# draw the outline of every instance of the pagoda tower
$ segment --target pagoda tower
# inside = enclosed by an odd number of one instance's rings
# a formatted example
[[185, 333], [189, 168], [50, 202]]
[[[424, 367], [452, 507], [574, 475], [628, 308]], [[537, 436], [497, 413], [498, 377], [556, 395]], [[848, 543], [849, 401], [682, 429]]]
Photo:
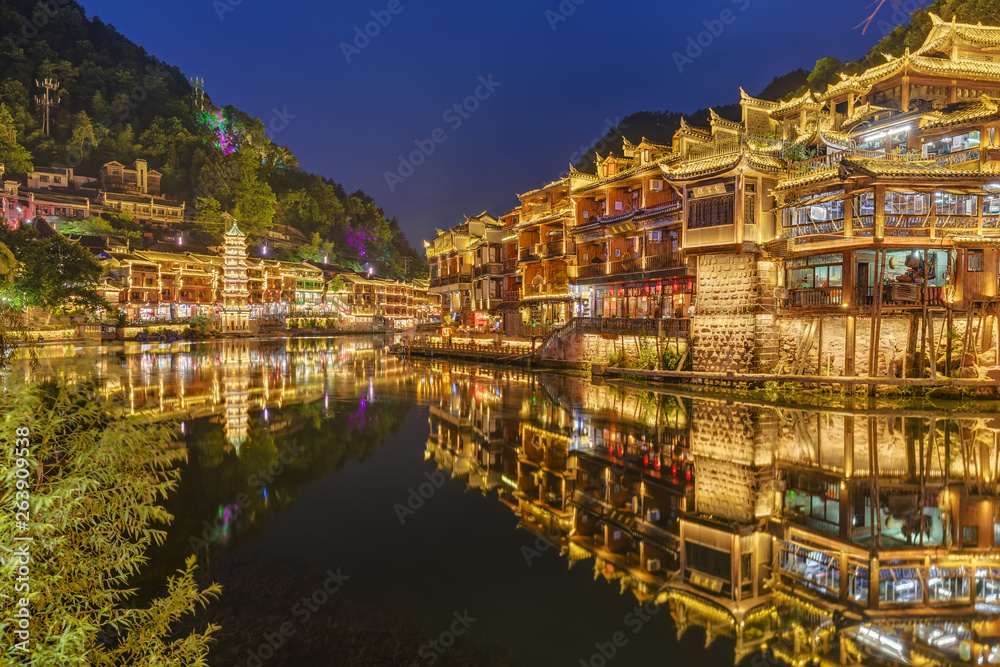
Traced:
[[248, 282], [249, 278], [247, 260], [248, 255], [246, 235], [238, 227], [235, 219], [231, 228], [224, 236], [222, 307], [222, 316], [223, 332], [247, 332], [250, 328], [249, 321], [250, 315]]

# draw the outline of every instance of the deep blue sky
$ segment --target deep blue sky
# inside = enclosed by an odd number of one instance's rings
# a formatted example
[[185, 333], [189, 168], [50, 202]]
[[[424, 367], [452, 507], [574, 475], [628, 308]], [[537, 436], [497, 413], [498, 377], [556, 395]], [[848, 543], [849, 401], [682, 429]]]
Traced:
[[[558, 177], [580, 145], [588, 145], [605, 131], [607, 122], [640, 110], [692, 110], [737, 101], [739, 85], [757, 94], [774, 76], [800, 67], [811, 68], [820, 56], [857, 59], [883, 35], [875, 23], [865, 36], [854, 27], [871, 11], [870, 0], [701, 0], [697, 2], [618, 0], [562, 0], [562, 7], [575, 9], [552, 29], [552, 12], [559, 16], [560, 0], [508, 0], [488, 3], [459, 0], [396, 0], [401, 11], [348, 63], [339, 44], [353, 41], [356, 28], [372, 20], [371, 11], [385, 11], [391, 0], [284, 1], [238, 0], [147, 0], [126, 4], [116, 0], [81, 0], [91, 17], [95, 14], [156, 56], [193, 76], [202, 76], [216, 105], [232, 104], [269, 123], [276, 108], [296, 117], [273, 140], [290, 147], [306, 169], [340, 181], [349, 192], [362, 187], [391, 216], [396, 216], [413, 244], [485, 208], [495, 216], [516, 205], [515, 195]], [[438, 127], [448, 137], [415, 173], [391, 192], [384, 175]], [[478, 78], [491, 76], [501, 84], [457, 129], [442, 117], [447, 109], [476, 91]], [[726, 9], [731, 21], [695, 61], [679, 72], [672, 53], [680, 52]], [[881, 16], [891, 21], [895, 3], [915, 6], [915, 0], [888, 0]]]

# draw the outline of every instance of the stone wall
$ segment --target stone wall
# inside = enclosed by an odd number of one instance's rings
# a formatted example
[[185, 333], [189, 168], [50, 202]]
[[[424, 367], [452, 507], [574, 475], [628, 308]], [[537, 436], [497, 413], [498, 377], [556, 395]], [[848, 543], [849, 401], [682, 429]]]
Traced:
[[[824, 316], [822, 327], [822, 375], [841, 376], [845, 374], [847, 316]], [[884, 376], [888, 373], [886, 358], [901, 358], [906, 349], [909, 326], [909, 316], [904, 314], [883, 315], [879, 345], [879, 375]], [[808, 328], [815, 318], [809, 317], [783, 316], [776, 321], [779, 334], [779, 363], [784, 373], [791, 371]], [[869, 375], [869, 355], [872, 317], [855, 317], [855, 375]], [[804, 374], [816, 374], [820, 357], [817, 335], [805, 357]], [[941, 336], [944, 321], [939, 317], [935, 319], [935, 341]], [[953, 324], [960, 336], [964, 335], [965, 321], [955, 317]], [[916, 349], [919, 353], [919, 322]]]
[[770, 507], [772, 444], [777, 433], [777, 422], [771, 413], [762, 421], [760, 411], [754, 408], [730, 405], [724, 402], [706, 401], [695, 401], [691, 412], [691, 451], [695, 461], [695, 512], [741, 522], [752, 522], [756, 516], [766, 516]]
[[754, 314], [758, 304], [758, 267], [753, 254], [741, 255], [707, 255], [698, 257], [696, 312], [691, 324], [693, 363], [695, 371], [748, 373], [756, 369], [757, 322]]
[[[562, 360], [592, 363], [607, 364], [613, 352], [624, 350], [626, 359], [625, 367], [635, 367], [639, 357], [639, 351], [644, 343], [648, 343], [654, 350], [658, 349], [656, 336], [619, 336], [616, 341], [597, 334], [585, 334], [575, 331], [556, 341], [543, 353], [543, 360]], [[659, 352], [660, 356], [668, 344], [675, 345], [675, 338], [662, 338], [659, 342]], [[681, 338], [679, 352], [682, 353], [688, 343]]]

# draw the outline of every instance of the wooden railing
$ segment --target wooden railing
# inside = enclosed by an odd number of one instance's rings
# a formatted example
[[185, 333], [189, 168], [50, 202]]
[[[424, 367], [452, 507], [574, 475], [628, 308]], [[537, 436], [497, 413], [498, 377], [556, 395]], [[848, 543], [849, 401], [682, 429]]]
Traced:
[[793, 178], [803, 176], [814, 173], [838, 168], [842, 160], [847, 157], [856, 157], [871, 158], [896, 162], [910, 162], [924, 160], [923, 156], [919, 154], [895, 154], [878, 151], [852, 148], [797, 162], [792, 163], [788, 170], [788, 177]]
[[518, 260], [517, 256], [505, 259], [502, 264], [502, 269], [504, 272], [511, 271], [517, 268]]
[[473, 268], [473, 276], [475, 278], [486, 275], [499, 275], [501, 268], [501, 264], [498, 262], [490, 262]]
[[581, 279], [601, 277], [607, 275], [607, 270], [606, 263], [601, 262], [599, 263], [579, 266], [577, 270], [577, 278]]
[[791, 290], [789, 294], [788, 305], [789, 308], [802, 308], [832, 306], [840, 306], [843, 302], [843, 289], [839, 287], [831, 288], [812, 288]]
[[544, 256], [546, 257], [563, 256], [567, 244], [561, 239], [560, 240], [548, 242], [544, 248]]
[[504, 291], [502, 297], [502, 302], [517, 302], [521, 300], [521, 290], [510, 290], [508, 291]]
[[576, 318], [576, 330], [586, 333], [598, 334], [640, 335], [656, 336], [659, 332], [671, 337], [688, 336], [690, 331], [690, 320], [686, 318], [595, 318]]
[[936, 165], [941, 166], [949, 166], [979, 160], [981, 156], [981, 148], [978, 147], [966, 150], [943, 155], [927, 159], [933, 159]]
[[531, 248], [522, 248], [519, 252], [519, 260], [522, 261], [535, 260], [539, 259], [539, 258], [533, 247]]

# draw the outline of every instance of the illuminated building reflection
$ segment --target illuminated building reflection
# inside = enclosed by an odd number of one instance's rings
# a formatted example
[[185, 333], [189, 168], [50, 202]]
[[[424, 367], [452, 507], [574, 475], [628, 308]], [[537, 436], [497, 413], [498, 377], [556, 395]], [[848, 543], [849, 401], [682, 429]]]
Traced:
[[673, 394], [594, 385], [582, 378], [442, 367], [431, 373], [442, 392], [431, 408], [427, 456], [470, 487], [493, 493], [520, 517], [520, 526], [544, 540], [572, 563], [591, 558], [595, 572], [638, 598], [668, 605], [681, 635], [697, 627], [709, 644], [723, 636], [734, 648], [734, 662], [766, 649], [789, 663], [869, 664], [872, 660], [909, 664], [997, 664], [1000, 660], [1000, 504], [998, 498], [1000, 419], [993, 415], [962, 412], [777, 408], [767, 403], [697, 394]]

